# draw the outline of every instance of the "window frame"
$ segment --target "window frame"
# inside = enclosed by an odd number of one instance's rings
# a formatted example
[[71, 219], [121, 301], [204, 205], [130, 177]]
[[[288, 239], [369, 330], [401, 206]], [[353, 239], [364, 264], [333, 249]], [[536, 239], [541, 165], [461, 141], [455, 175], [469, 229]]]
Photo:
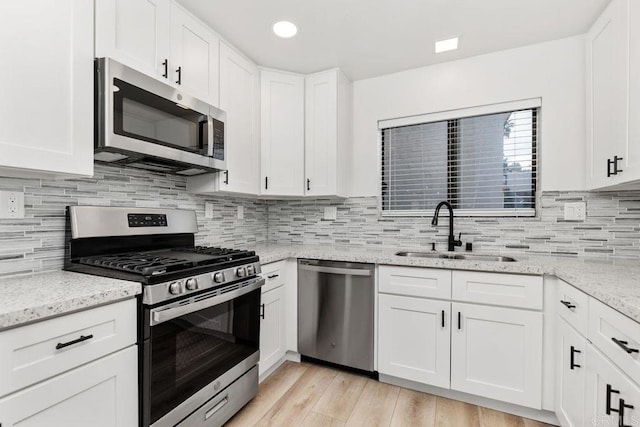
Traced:
[[[388, 128], [455, 120], [464, 118], [530, 109], [534, 110], [534, 121], [535, 131], [532, 143], [532, 150], [535, 161], [535, 176], [532, 180], [534, 207], [529, 209], [513, 210], [500, 209], [494, 210], [489, 209], [473, 210], [454, 209], [454, 217], [512, 217], [537, 218], [539, 214], [540, 198], [539, 194], [541, 170], [540, 166], [541, 152], [541, 115], [542, 98], [531, 98], [521, 100], [459, 109], [455, 109], [432, 113], [397, 118], [378, 121], [378, 131], [377, 156], [378, 160], [377, 177], [377, 186], [378, 212], [379, 218], [410, 217], [432, 217], [435, 209], [423, 210], [413, 210], [396, 211], [383, 209], [383, 195], [382, 190], [383, 178], [382, 174], [383, 164], [383, 130]], [[448, 166], [447, 171], [448, 176], [450, 171]], [[449, 183], [447, 192], [449, 195]]]

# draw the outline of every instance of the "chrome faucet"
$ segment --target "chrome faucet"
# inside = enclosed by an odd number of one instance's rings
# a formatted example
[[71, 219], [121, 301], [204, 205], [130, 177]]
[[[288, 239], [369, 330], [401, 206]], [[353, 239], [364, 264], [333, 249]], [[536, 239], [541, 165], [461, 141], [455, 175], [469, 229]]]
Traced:
[[440, 210], [442, 206], [446, 206], [449, 211], [449, 226], [448, 247], [448, 251], [454, 251], [455, 246], [462, 246], [462, 241], [460, 240], [461, 232], [457, 241], [454, 236], [453, 225], [453, 209], [450, 203], [446, 201], [441, 201], [437, 206], [435, 210], [431, 225], [436, 227], [438, 224], [438, 218]]

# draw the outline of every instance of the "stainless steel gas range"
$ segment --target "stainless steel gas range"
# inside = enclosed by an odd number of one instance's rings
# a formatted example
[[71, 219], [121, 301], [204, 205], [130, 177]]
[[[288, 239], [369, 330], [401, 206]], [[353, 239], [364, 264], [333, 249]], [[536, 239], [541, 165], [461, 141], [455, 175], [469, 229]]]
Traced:
[[143, 427], [178, 426], [220, 426], [257, 394], [260, 324], [260, 288], [265, 282], [260, 276], [259, 258], [251, 251], [195, 246], [195, 234], [198, 230], [195, 212], [187, 210], [81, 206], [68, 208], [68, 242], [65, 269], [73, 271], [140, 282], [144, 287], [139, 307], [140, 391], [140, 422]]

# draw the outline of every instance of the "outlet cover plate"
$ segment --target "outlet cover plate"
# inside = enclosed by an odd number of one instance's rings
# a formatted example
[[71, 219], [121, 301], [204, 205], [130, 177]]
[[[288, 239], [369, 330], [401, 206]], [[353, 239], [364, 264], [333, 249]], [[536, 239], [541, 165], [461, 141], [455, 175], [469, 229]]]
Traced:
[[337, 218], [337, 207], [334, 206], [324, 207], [324, 219], [327, 220], [336, 220]]
[[237, 205], [237, 219], [244, 219], [244, 206], [239, 205], [238, 207]]
[[24, 218], [25, 213], [24, 206], [24, 193], [19, 191], [0, 191], [0, 219], [19, 219]]
[[210, 219], [214, 218], [213, 217], [213, 203], [211, 202], [205, 202], [205, 218]]
[[586, 218], [586, 202], [576, 202], [574, 203], [565, 203], [564, 208], [564, 219], [567, 221], [584, 221]]

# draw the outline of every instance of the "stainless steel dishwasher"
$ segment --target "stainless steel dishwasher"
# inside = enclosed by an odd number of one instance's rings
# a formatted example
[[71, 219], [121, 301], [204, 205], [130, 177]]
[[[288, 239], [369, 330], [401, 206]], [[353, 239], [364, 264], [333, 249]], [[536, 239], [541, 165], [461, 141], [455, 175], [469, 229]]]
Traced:
[[374, 320], [374, 264], [299, 259], [298, 264], [298, 349], [301, 355], [366, 371], [373, 372]]

